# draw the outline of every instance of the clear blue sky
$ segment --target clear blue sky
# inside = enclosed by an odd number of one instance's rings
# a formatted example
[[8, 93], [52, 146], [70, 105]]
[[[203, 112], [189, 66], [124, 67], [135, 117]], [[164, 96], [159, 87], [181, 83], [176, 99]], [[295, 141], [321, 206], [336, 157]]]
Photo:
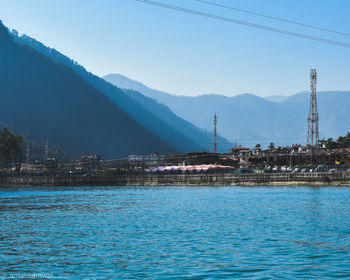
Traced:
[[[261, 96], [276, 95], [287, 95], [309, 89], [309, 68], [317, 68], [319, 75], [318, 90], [350, 90], [349, 72], [350, 64], [350, 49], [269, 32], [234, 24], [182, 13], [148, 5], [131, 0], [0, 0], [0, 19], [10, 28], [16, 29], [20, 34], [24, 33], [65, 54], [77, 61], [90, 71], [100, 76], [112, 73], [119, 73], [142, 82], [151, 87], [177, 94], [192, 95], [211, 93], [225, 94], [229, 96], [244, 93], [253, 93]], [[308, 0], [302, 1], [282, 0], [210, 0], [215, 2], [270, 15], [350, 33], [350, 0]], [[204, 5], [192, 0], [156, 0], [162, 2], [274, 27], [350, 43], [350, 37], [322, 32]]]

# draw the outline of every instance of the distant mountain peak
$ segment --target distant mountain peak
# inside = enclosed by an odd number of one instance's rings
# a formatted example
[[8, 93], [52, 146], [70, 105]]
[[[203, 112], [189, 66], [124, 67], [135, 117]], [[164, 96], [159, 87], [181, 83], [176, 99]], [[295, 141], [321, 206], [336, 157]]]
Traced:
[[6, 41], [10, 42], [12, 41], [11, 38], [9, 30], [3, 23], [0, 19], [0, 39], [2, 42]]

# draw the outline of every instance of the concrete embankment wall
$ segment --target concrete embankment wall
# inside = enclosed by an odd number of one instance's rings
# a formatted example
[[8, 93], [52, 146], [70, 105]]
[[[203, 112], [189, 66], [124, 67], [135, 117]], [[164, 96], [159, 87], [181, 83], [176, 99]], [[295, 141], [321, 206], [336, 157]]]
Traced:
[[350, 185], [350, 173], [343, 173], [297, 173], [293, 174], [289, 173], [246, 174], [234, 174], [230, 173], [224, 174], [190, 174], [158, 175], [124, 175], [102, 176], [65, 176], [61, 175], [57, 176], [14, 176], [0, 177], [0, 185], [5, 186], [95, 186], [99, 185], [122, 186], [144, 186], [187, 185], [207, 186], [254, 185]]

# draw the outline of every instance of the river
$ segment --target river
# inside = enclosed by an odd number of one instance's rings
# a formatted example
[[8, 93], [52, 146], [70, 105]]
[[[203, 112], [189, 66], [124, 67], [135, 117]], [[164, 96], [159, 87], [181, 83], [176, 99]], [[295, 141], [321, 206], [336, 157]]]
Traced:
[[167, 187], [12, 187], [0, 189], [0, 279], [25, 277], [59, 279], [337, 279], [350, 279], [350, 187], [186, 187]]

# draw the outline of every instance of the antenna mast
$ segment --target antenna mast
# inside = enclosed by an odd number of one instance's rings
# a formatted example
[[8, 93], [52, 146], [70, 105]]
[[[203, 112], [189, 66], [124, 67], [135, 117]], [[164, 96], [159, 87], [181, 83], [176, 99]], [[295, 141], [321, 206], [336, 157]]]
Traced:
[[217, 117], [215, 113], [214, 118], [214, 153], [217, 153]]
[[308, 127], [307, 144], [310, 146], [314, 147], [318, 145], [319, 141], [319, 135], [318, 120], [317, 99], [316, 92], [317, 74], [316, 69], [311, 69], [310, 72], [310, 103], [308, 119]]
[[48, 138], [46, 139], [45, 152], [45, 160], [48, 160], [49, 156], [49, 147]]

